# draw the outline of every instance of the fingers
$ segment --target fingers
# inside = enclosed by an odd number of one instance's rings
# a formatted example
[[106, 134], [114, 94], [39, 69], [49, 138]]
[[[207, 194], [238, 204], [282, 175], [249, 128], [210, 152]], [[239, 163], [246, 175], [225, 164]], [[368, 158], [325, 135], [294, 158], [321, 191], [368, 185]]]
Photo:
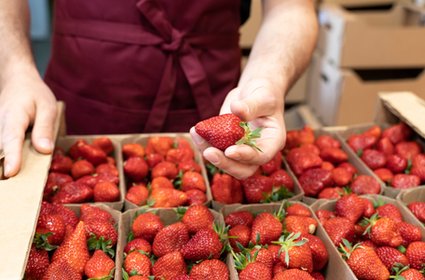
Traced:
[[36, 108], [37, 112], [32, 132], [32, 143], [36, 150], [42, 153], [48, 153], [52, 152], [53, 148], [53, 139], [54, 125], [57, 114], [57, 109], [55, 103], [51, 103], [47, 101], [43, 101], [38, 103]]
[[210, 146], [207, 141], [197, 134], [194, 127], [193, 126], [190, 130], [190, 134], [192, 138], [193, 141], [197, 147], [201, 152], [201, 153], [207, 148]]

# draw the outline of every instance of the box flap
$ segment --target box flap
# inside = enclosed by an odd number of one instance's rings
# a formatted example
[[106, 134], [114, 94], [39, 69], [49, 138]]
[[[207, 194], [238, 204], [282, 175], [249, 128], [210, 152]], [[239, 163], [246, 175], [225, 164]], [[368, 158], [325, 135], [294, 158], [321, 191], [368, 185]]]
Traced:
[[379, 93], [379, 97], [383, 107], [399, 118], [401, 120], [407, 124], [413, 129], [420, 135], [425, 139], [425, 101], [413, 93], [411, 92], [392, 92], [390, 93]]

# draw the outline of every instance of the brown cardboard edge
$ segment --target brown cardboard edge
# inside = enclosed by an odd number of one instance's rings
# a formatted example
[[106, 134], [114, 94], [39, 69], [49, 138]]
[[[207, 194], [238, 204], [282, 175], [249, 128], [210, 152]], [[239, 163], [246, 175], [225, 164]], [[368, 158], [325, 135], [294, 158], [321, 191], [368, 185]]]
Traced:
[[421, 202], [425, 202], [425, 186], [421, 186], [423, 187], [419, 187], [407, 190], [398, 194], [396, 198], [396, 200], [401, 208], [402, 208], [412, 216], [412, 220], [413, 218], [421, 229], [423, 237], [424, 236], [425, 230], [425, 226], [410, 210], [407, 206], [409, 203], [418, 201]]
[[157, 136], [162, 137], [172, 137], [170, 138], [184, 137], [190, 143], [195, 156], [195, 160], [201, 168], [201, 173], [204, 179], [206, 186], [206, 193], [207, 201], [203, 204], [208, 207], [211, 205], [212, 197], [211, 190], [210, 186], [204, 161], [200, 152], [195, 146], [191, 137], [189, 133], [154, 133], [152, 134], [138, 134], [128, 135], [120, 139], [120, 153], [121, 159], [120, 172], [122, 173], [124, 193], [124, 210], [127, 211], [127, 210], [139, 208], [140, 206], [136, 205], [125, 199], [125, 195], [127, 191], [126, 178], [123, 169], [123, 162], [124, 160], [122, 156], [122, 145], [130, 143], [137, 143], [141, 144], [145, 147], [149, 138]]
[[[113, 156], [116, 162], [116, 166], [119, 173], [119, 185], [118, 185], [120, 192], [120, 200], [116, 202], [85, 202], [92, 204], [104, 204], [112, 208], [120, 211], [124, 205], [125, 191], [124, 193], [125, 187], [123, 184], [123, 174], [121, 166], [122, 164], [121, 150], [121, 146], [117, 140], [107, 135], [103, 135], [110, 138], [113, 144], [114, 148]], [[55, 147], [60, 147], [65, 149], [67, 152], [73, 143], [79, 139], [83, 139], [90, 143], [101, 135], [82, 135], [80, 136], [65, 136], [58, 138], [56, 142]], [[70, 206], [78, 206], [84, 203], [79, 203], [75, 204], [64, 204]]]

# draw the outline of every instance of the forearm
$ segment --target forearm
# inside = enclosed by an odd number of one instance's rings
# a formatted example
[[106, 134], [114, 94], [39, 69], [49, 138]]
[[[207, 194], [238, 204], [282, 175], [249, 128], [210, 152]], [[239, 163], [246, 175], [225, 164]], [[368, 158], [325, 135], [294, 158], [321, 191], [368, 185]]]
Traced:
[[309, 62], [316, 42], [318, 26], [312, 0], [263, 0], [263, 21], [257, 36], [247, 64], [239, 82], [239, 86], [242, 87], [248, 82], [254, 79], [264, 79], [271, 83], [279, 90], [275, 91], [281, 93], [286, 93], [292, 85], [305, 69]]
[[0, 89], [2, 88], [5, 82], [23, 69], [35, 72], [35, 67], [33, 62], [29, 40], [29, 8], [26, 0], [2, 0], [0, 3], [0, 33], [2, 37], [0, 44]]

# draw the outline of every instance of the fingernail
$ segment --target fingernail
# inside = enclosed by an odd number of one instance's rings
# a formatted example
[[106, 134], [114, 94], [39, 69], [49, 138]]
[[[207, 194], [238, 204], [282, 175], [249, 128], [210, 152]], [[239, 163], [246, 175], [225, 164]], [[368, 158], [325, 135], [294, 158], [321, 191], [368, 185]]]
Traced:
[[211, 155], [208, 159], [211, 163], [215, 165], [219, 163], [219, 159], [217, 155], [213, 154], [214, 155]]
[[195, 135], [194, 140], [197, 145], [201, 145], [205, 143], [205, 141], [202, 137], [196, 136]]
[[39, 138], [38, 141], [38, 145], [42, 148], [48, 150], [52, 150], [53, 146], [51, 141], [49, 139], [45, 138]]
[[240, 159], [239, 152], [238, 154], [235, 147], [230, 147], [226, 149], [225, 154], [226, 156], [231, 158], [235, 160], [239, 160]]
[[8, 177], [11, 172], [11, 165], [8, 163], [7, 162], [4, 166], [4, 176]]

